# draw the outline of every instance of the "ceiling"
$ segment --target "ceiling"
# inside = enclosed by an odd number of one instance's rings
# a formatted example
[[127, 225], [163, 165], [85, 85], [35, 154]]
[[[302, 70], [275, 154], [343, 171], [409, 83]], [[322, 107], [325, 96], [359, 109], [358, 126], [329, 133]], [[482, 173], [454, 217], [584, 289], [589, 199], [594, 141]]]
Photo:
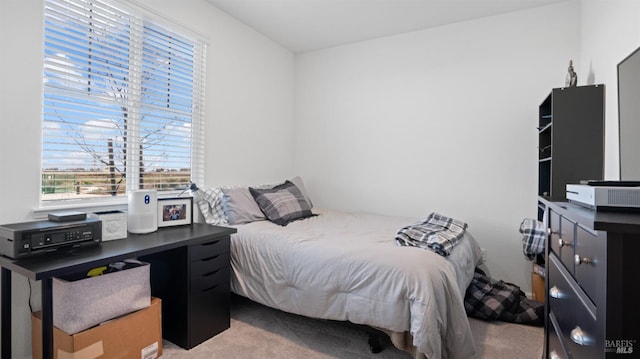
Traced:
[[561, 2], [569, 0], [206, 0], [211, 4], [292, 51], [298, 53], [336, 46], [348, 43], [366, 40], [429, 28], [462, 21], [506, 13]]

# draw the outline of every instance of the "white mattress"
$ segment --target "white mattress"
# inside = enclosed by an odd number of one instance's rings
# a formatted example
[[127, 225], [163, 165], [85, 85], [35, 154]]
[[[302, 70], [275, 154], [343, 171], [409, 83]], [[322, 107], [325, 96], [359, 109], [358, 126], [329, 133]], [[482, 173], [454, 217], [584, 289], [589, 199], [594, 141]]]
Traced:
[[285, 311], [310, 317], [346, 321], [385, 329], [395, 332], [410, 332], [417, 350], [431, 359], [444, 358], [469, 358], [476, 352], [463, 301], [465, 291], [473, 276], [474, 270], [480, 258], [480, 248], [468, 231], [447, 259], [426, 249], [397, 246], [394, 240], [396, 231], [406, 225], [415, 223], [417, 219], [313, 209], [319, 216], [291, 223], [285, 228], [264, 220], [236, 226], [238, 232], [231, 239], [232, 291], [265, 305]]

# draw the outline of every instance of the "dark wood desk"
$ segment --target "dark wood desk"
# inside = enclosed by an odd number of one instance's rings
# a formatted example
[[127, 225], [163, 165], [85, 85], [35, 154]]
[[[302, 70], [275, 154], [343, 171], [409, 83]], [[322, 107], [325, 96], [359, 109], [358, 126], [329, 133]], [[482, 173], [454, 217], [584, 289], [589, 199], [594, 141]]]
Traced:
[[[0, 333], [1, 337], [1, 358], [6, 359], [11, 358], [11, 272], [15, 272], [33, 280], [40, 280], [42, 284], [42, 326], [43, 359], [53, 358], [53, 324], [52, 301], [52, 278], [84, 271], [121, 260], [152, 255], [181, 248], [186, 248], [219, 239], [228, 241], [229, 236], [237, 231], [233, 228], [220, 227], [204, 224], [195, 223], [192, 225], [162, 228], [155, 232], [149, 234], [139, 235], [131, 234], [125, 239], [104, 242], [96, 246], [84, 247], [66, 251], [58, 251], [23, 259], [15, 260], [0, 256], [1, 313]], [[177, 265], [187, 267], [190, 263], [186, 261]], [[154, 292], [153, 283], [155, 278], [152, 269], [152, 293]]]

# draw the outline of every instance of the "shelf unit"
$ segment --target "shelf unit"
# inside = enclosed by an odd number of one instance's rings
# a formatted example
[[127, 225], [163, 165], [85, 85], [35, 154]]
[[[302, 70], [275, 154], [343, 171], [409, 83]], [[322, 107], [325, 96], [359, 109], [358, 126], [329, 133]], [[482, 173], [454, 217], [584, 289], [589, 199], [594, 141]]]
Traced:
[[565, 200], [566, 183], [578, 183], [582, 180], [602, 180], [604, 172], [604, 85], [584, 86], [553, 89], [539, 107], [538, 136], [538, 195], [553, 200]]

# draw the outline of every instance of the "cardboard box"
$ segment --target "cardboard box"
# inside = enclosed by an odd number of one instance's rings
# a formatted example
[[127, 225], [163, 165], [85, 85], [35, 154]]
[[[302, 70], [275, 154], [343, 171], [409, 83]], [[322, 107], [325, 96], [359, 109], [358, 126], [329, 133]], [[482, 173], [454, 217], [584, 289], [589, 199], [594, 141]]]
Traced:
[[539, 302], [544, 303], [545, 301], [545, 279], [536, 272], [532, 272], [531, 275], [532, 299]]
[[89, 213], [87, 217], [102, 220], [102, 241], [116, 240], [128, 237], [127, 236], [127, 214], [121, 211], [107, 211], [103, 212], [99, 212]]
[[149, 306], [151, 297], [150, 280], [150, 264], [134, 261], [143, 265], [136, 267], [92, 277], [86, 277], [86, 273], [79, 273], [80, 280], [73, 280], [76, 278], [53, 278], [52, 282], [53, 302], [53, 322], [55, 326], [67, 333], [74, 334], [94, 326], [105, 321]]
[[537, 273], [540, 277], [545, 278], [545, 267], [536, 263], [533, 263], [532, 267], [532, 271], [535, 273]]
[[[82, 332], [71, 335], [55, 327], [53, 335], [53, 357], [59, 359], [127, 358], [146, 359], [159, 358], [162, 353], [161, 300], [153, 297], [149, 307], [121, 317], [106, 322]], [[32, 343], [33, 359], [42, 359], [41, 312], [32, 313]]]

